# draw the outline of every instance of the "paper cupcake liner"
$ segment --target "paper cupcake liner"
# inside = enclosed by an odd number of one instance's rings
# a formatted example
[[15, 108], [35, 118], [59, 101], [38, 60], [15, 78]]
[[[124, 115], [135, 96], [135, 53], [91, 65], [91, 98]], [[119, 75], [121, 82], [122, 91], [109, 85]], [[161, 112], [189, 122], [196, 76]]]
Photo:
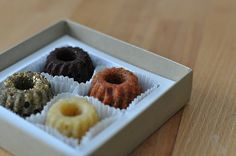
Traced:
[[62, 134], [57, 130], [55, 129], [42, 124], [37, 123], [33, 123], [35, 126], [41, 129], [47, 133], [51, 135], [59, 140], [76, 149], [77, 150], [79, 150], [84, 147], [89, 145], [92, 140], [100, 133], [106, 128], [116, 121], [120, 116], [111, 116], [113, 117], [106, 118], [98, 122], [97, 124], [90, 128], [82, 138], [81, 140], [75, 138], [71, 138], [66, 136]]
[[63, 135], [55, 129], [52, 128], [45, 125], [40, 124], [36, 123], [34, 123], [35, 126], [43, 130], [49, 134], [55, 137], [61, 141], [72, 147], [76, 148], [78, 145], [78, 139], [72, 138], [67, 137]]
[[[21, 71], [28, 71], [39, 72], [43, 73], [44, 67], [46, 62], [47, 56], [46, 54], [45, 56], [44, 56], [36, 61], [32, 63], [21, 69]], [[104, 60], [90, 54], [89, 55], [92, 61], [95, 68], [94, 67], [94, 72], [91, 78], [85, 82], [83, 82], [80, 84], [84, 83], [88, 83], [92, 81], [92, 77], [99, 71], [102, 69], [104, 69], [105, 66], [108, 66], [108, 64], [112, 64]], [[47, 78], [50, 77], [58, 77], [56, 76], [52, 76], [46, 73], [43, 74], [47, 76]], [[61, 77], [66, 77], [66, 78], [71, 79], [74, 81], [76, 81], [72, 78], [70, 78], [67, 76], [63, 76]]]
[[[138, 77], [139, 81], [139, 85], [140, 85], [143, 91], [143, 92], [134, 99], [126, 109], [128, 111], [135, 109], [137, 104], [141, 104], [141, 100], [143, 99], [156, 89], [159, 87], [159, 83], [157, 81], [153, 80], [147, 76], [145, 75], [143, 75], [139, 73], [135, 73]], [[123, 112], [126, 110], [122, 110]]]
[[45, 125], [47, 114], [52, 105], [61, 99], [71, 99], [72, 97], [79, 98], [83, 98], [90, 102], [95, 108], [100, 119], [100, 120], [95, 126], [91, 127], [87, 133], [82, 138], [81, 142], [84, 146], [85, 145], [90, 141], [98, 134], [107, 127], [111, 124], [122, 114], [121, 111], [114, 108], [103, 105], [100, 101], [91, 97], [84, 97], [77, 95], [76, 95], [69, 93], [61, 93], [63, 94], [59, 94], [56, 96], [49, 102], [47, 104], [44, 108], [40, 113], [31, 115], [31, 116], [26, 118], [26, 120], [32, 123], [38, 127], [42, 129], [49, 134], [50, 134], [58, 139], [71, 146], [79, 148], [79, 144], [80, 140], [68, 137], [63, 135], [55, 129], [47, 126]]
[[[73, 93], [73, 91], [74, 91], [76, 87], [80, 85], [79, 83], [75, 81], [71, 78], [62, 76], [52, 76], [47, 73], [42, 73], [50, 83], [51, 84], [54, 95], [56, 95], [60, 93], [67, 93], [65, 92]], [[82, 83], [80, 84], [82, 85], [84, 84]]]
[[89, 144], [92, 140], [94, 138], [105, 129], [113, 123], [119, 118], [122, 116], [120, 115], [116, 115], [118, 116], [114, 116], [106, 118], [99, 122], [98, 124], [91, 128], [81, 140], [80, 143], [80, 147], [86, 146], [89, 145]]
[[[139, 84], [141, 87], [143, 92], [134, 99], [133, 100], [126, 109], [121, 109], [117, 108], [117, 109], [122, 111], [123, 113], [128, 110], [131, 110], [136, 107], [134, 106], [136, 105], [144, 98], [148, 95], [154, 90], [159, 87], [159, 83], [146, 75], [144, 75], [140, 73], [133, 71], [132, 72], [138, 77], [139, 83]], [[91, 87], [92, 81], [89, 81], [89, 82], [83, 85], [77, 85], [73, 93], [78, 94], [84, 96], [88, 96], [89, 90]], [[105, 69], [106, 68], [118, 67], [111, 64], [106, 64], [108, 65], [102, 65], [97, 69], [96, 73]], [[110, 107], [112, 106], [107, 106]], [[94, 99], [96, 99], [95, 97]], [[104, 103], [103, 105], [105, 105]]]
[[36, 114], [32, 114], [32, 115], [26, 118], [26, 120], [32, 122], [32, 123], [45, 124], [47, 114], [52, 105], [58, 101], [58, 100], [63, 99], [69, 99], [73, 97], [78, 97], [86, 99], [86, 100], [92, 104], [93, 104], [97, 111], [98, 115], [100, 119], [105, 119], [105, 118], [121, 114], [121, 111], [112, 107], [110, 107], [101, 103], [100, 101], [92, 97], [85, 97], [77, 95], [70, 93], [63, 93], [59, 94], [49, 101], [44, 107], [42, 111]]

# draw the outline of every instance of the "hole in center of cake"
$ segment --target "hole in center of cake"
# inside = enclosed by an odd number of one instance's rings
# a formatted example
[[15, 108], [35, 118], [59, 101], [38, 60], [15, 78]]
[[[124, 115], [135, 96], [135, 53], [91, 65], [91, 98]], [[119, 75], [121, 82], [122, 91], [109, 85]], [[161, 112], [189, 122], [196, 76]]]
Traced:
[[72, 117], [79, 115], [80, 115], [80, 111], [78, 107], [74, 104], [73, 103], [70, 103], [63, 105], [61, 109], [61, 113], [65, 116]]
[[16, 89], [23, 90], [28, 90], [33, 88], [34, 86], [33, 80], [31, 78], [25, 77], [21, 77], [17, 79], [14, 84]]
[[60, 50], [62, 51], [58, 51], [57, 55], [57, 59], [61, 60], [62, 61], [72, 61], [76, 59], [76, 56], [74, 52], [73, 51], [65, 50]]
[[124, 82], [124, 80], [122, 76], [118, 74], [111, 74], [113, 75], [109, 75], [105, 77], [106, 82], [113, 84], [120, 84]]

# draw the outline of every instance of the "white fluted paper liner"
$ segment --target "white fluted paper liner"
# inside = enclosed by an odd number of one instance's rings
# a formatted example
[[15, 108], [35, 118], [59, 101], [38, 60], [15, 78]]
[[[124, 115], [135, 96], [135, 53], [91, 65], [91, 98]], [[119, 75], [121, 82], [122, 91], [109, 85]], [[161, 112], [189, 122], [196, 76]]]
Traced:
[[[44, 73], [43, 71], [45, 64], [46, 60], [46, 56], [42, 57], [44, 58], [41, 58], [33, 63], [31, 64], [30, 64], [21, 70], [22, 71], [27, 71], [40, 72], [45, 76], [47, 77], [45, 78], [49, 78], [51, 79], [53, 77], [64, 77], [71, 80], [71, 81], [75, 81], [76, 82], [73, 78], [69, 78], [68, 76], [54, 76], [47, 74], [49, 73]], [[96, 65], [94, 65], [95, 67], [94, 72], [91, 78], [85, 82], [81, 82], [84, 83], [88, 83], [92, 81], [92, 77], [98, 72], [102, 70], [108, 66], [109, 65], [102, 64], [101, 61], [96, 62]]]
[[[29, 71], [38, 72], [42, 72], [46, 62], [47, 56], [50, 54], [48, 53], [32, 63], [21, 69], [21, 71]], [[92, 61], [95, 68], [95, 70], [97, 66], [107, 66], [109, 63], [110, 65], [110, 63], [104, 60], [93, 55], [88, 53]], [[62, 47], [71, 46], [69, 45], [63, 45], [65, 46], [60, 46]], [[56, 47], [59, 48], [61, 47]]]
[[85, 146], [89, 144], [91, 140], [104, 130], [106, 128], [113, 123], [120, 117], [121, 117], [121, 115], [118, 115], [110, 117], [104, 119], [98, 123], [98, 124], [91, 128], [81, 140], [80, 143], [80, 147]]
[[59, 100], [62, 99], [71, 99], [72, 97], [83, 98], [84, 98], [92, 104], [93, 104], [95, 108], [100, 119], [100, 120], [96, 125], [89, 129], [89, 130], [82, 139], [81, 141], [82, 145], [85, 145], [90, 141], [99, 133], [111, 124], [122, 114], [120, 110], [107, 106], [103, 104], [99, 101], [96, 99], [92, 97], [84, 97], [77, 95], [76, 95], [69, 93], [61, 93], [63, 94], [59, 94], [56, 96], [49, 102], [47, 104], [44, 108], [40, 113], [34, 114], [29, 117], [26, 118], [26, 120], [32, 123], [38, 127], [42, 129], [53, 136], [73, 147], [76, 147], [80, 145], [78, 145], [78, 141], [77, 139], [69, 138], [65, 136], [60, 133], [55, 129], [52, 128], [45, 125], [47, 114], [51, 106]]
[[[135, 104], [136, 105], [144, 98], [148, 95], [155, 89], [159, 87], [159, 83], [146, 75], [144, 75], [140, 73], [133, 71], [132, 72], [138, 77], [139, 85], [140, 85], [142, 89], [142, 93], [135, 98], [129, 105], [126, 109], [121, 109], [121, 110], [123, 113], [127, 111], [127, 110], [131, 110], [135, 108]], [[92, 81], [90, 81], [84, 85], [77, 85], [73, 93], [85, 96], [88, 95], [89, 90], [91, 86]], [[96, 73], [105, 69], [106, 68], [118, 67], [120, 66], [115, 66], [111, 64], [106, 64], [108, 65], [102, 65], [97, 69]]]
[[[27, 71], [40, 72], [44, 74], [48, 78], [54, 77], [56, 76], [52, 76], [46, 73], [43, 73], [44, 68], [46, 61], [48, 55], [46, 55], [42, 57], [32, 63], [21, 69], [21, 71]], [[92, 77], [98, 72], [105, 68], [105, 67], [110, 65], [112, 64], [104, 60], [90, 54], [89, 55], [92, 61], [95, 68], [94, 67], [94, 72], [91, 78], [85, 82], [83, 83], [88, 83], [92, 81]], [[70, 78], [66, 76], [62, 76], [65, 77], [74, 81], [76, 81], [72, 78]]]
[[[158, 88], [159, 87], [159, 83], [156, 81], [152, 79], [145, 75], [143, 75], [139, 73], [135, 73], [137, 76], [139, 80], [139, 83], [143, 91], [142, 93], [133, 100], [127, 108], [126, 110], [129, 111], [135, 109], [137, 104], [139, 103], [140, 105], [142, 104], [141, 101], [143, 99], [148, 95], [154, 90]], [[123, 110], [122, 110], [123, 112], [125, 111]]]
[[67, 93], [65, 92], [73, 93], [73, 92], [77, 86], [82, 85], [84, 85], [84, 83], [79, 84], [79, 83], [75, 81], [71, 78], [62, 76], [52, 76], [47, 73], [42, 73], [50, 83], [52, 87], [52, 92], [53, 90], [54, 95], [56, 95], [60, 93]]
[[74, 147], [78, 146], [78, 139], [70, 138], [63, 135], [55, 129], [52, 128], [45, 125], [34, 123], [35, 126], [43, 130], [49, 134], [55, 137], [65, 143], [69, 145], [70, 146], [76, 148]]
[[47, 133], [53, 136], [61, 141], [74, 148], [77, 150], [80, 150], [80, 148], [85, 146], [89, 145], [89, 144], [94, 138], [95, 137], [106, 128], [116, 121], [120, 116], [113, 116], [104, 119], [100, 121], [94, 126], [90, 128], [82, 138], [81, 140], [80, 140], [73, 138], [68, 137], [62, 134], [57, 130], [55, 129], [42, 124], [34, 123], [33, 124], [37, 127], [43, 130]]
[[42, 111], [36, 114], [32, 114], [32, 115], [26, 118], [26, 120], [32, 122], [32, 123], [45, 124], [47, 113], [52, 105], [58, 101], [58, 100], [63, 99], [69, 99], [73, 97], [77, 97], [84, 98], [89, 102], [95, 106], [97, 112], [100, 119], [105, 119], [105, 118], [121, 114], [121, 111], [118, 109], [113, 108], [103, 104], [98, 100], [92, 97], [85, 96], [85, 97], [77, 95], [70, 93], [61, 93], [56, 96], [50, 101], [44, 107]]

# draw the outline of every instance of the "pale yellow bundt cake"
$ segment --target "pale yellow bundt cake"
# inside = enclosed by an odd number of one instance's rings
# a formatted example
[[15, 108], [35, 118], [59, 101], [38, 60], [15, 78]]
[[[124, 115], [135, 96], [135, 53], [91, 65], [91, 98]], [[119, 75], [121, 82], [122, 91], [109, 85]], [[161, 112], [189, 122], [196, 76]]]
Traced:
[[89, 129], [91, 127], [95, 125], [99, 120], [98, 114], [97, 113], [95, 107], [86, 100], [83, 98], [75, 97], [63, 99], [58, 100], [55, 104], [51, 105], [53, 106], [49, 109], [46, 120], [46, 125], [48, 126], [56, 129], [64, 135], [75, 138], [81, 139]]

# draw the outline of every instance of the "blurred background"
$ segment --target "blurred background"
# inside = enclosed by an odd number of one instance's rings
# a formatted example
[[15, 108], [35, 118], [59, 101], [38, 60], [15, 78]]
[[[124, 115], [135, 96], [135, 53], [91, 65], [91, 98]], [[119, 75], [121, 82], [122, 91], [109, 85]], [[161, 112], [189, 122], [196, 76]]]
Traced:
[[[236, 22], [235, 18], [236, 12], [236, 0], [66, 0], [0, 0], [0, 53], [18, 43], [24, 40], [52, 24], [62, 19], [70, 19], [107, 34], [130, 43], [154, 52], [158, 54], [193, 68], [194, 72], [194, 77], [192, 97], [188, 105], [174, 116], [165, 124], [130, 154], [133, 155], [163, 155], [167, 156], [172, 155], [197, 155], [235, 155], [236, 139], [236, 126], [235, 122], [236, 102], [236, 81], [235, 83], [236, 71], [235, 65], [236, 59]], [[6, 156], [11, 155], [0, 149], [0, 155]]]

